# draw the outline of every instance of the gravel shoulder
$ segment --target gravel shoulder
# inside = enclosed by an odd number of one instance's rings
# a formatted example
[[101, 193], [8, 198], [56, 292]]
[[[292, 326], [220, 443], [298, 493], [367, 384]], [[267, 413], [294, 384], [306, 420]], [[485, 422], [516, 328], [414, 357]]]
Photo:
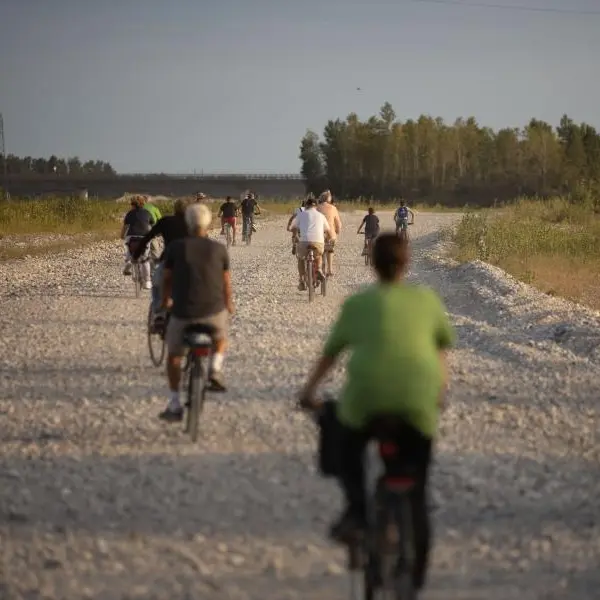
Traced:
[[[118, 242], [105, 242], [59, 255], [0, 263], [0, 599], [33, 600], [220, 598], [264, 600], [346, 598], [348, 586], [343, 553], [325, 541], [324, 531], [341, 504], [337, 487], [314, 476], [315, 431], [305, 418], [289, 408], [343, 297], [372, 280], [360, 256], [361, 239], [354, 234], [361, 216], [343, 213], [345, 231], [337, 247], [337, 278], [309, 310], [306, 294], [296, 291], [296, 274], [284, 218], [272, 219], [259, 230], [251, 247], [232, 247], [231, 257], [238, 312], [234, 319], [226, 368], [230, 388], [228, 394], [211, 398], [205, 409], [200, 443], [192, 445], [179, 429], [156, 421], [167, 395], [164, 375], [149, 362], [145, 334], [147, 298], [135, 300], [130, 281], [120, 275], [122, 252]], [[451, 355], [452, 382], [433, 474], [436, 543], [426, 599], [595, 599], [600, 585], [599, 462], [600, 314], [543, 294], [484, 263], [457, 265], [446, 259], [440, 231], [454, 222], [457, 215], [423, 213], [412, 228], [414, 261], [409, 278], [431, 285], [441, 293], [459, 333], [459, 346]], [[344, 375], [339, 368], [328, 385], [337, 390]]]

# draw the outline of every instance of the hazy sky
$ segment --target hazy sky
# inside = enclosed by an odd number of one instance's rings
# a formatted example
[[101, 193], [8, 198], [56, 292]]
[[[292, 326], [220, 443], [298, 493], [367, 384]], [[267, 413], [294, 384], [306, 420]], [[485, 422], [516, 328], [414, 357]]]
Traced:
[[0, 0], [0, 110], [4, 115], [7, 151], [20, 155], [47, 156], [51, 154], [108, 160], [120, 172], [298, 172], [298, 143], [308, 127], [321, 132], [326, 120], [357, 112], [361, 119], [377, 112], [382, 103], [390, 100], [401, 120], [426, 113], [452, 121], [458, 116], [475, 116], [480, 123], [494, 127], [523, 125], [533, 116], [556, 124], [563, 113], [600, 128], [600, 0], [480, 0], [485, 3], [592, 12], [599, 14], [569, 14], [547, 11], [508, 10], [410, 0], [137, 0]]

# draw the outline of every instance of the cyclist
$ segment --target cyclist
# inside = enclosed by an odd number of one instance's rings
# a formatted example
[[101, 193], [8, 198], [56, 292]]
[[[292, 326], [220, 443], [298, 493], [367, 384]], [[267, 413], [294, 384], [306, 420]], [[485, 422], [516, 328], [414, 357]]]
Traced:
[[254, 214], [260, 214], [260, 207], [253, 193], [248, 193], [241, 202], [239, 208], [242, 215], [242, 240], [246, 242], [247, 230], [246, 232], [247, 220], [249, 220], [253, 231], [255, 230], [254, 225]]
[[225, 235], [225, 224], [228, 223], [232, 227], [233, 237], [232, 245], [236, 245], [236, 218], [238, 210], [231, 196], [227, 196], [226, 201], [220, 206], [218, 215], [221, 219], [221, 235]]
[[184, 330], [188, 324], [204, 324], [214, 326], [214, 351], [209, 369], [209, 378], [213, 391], [226, 391], [222, 373], [225, 352], [227, 345], [227, 333], [229, 317], [234, 311], [227, 249], [220, 243], [208, 237], [212, 216], [210, 209], [206, 205], [194, 203], [187, 208], [185, 214], [189, 235], [169, 244], [164, 257], [164, 278], [162, 300], [162, 309], [171, 309], [165, 338], [168, 351], [167, 368], [170, 396], [166, 409], [160, 413], [159, 418], [170, 422], [181, 421], [183, 412], [179, 397], [179, 388], [181, 376], [181, 360], [184, 353]]
[[195, 202], [198, 203], [204, 203], [205, 199], [206, 201], [206, 195], [203, 193], [199, 192], [196, 194], [196, 198]]
[[429, 517], [427, 503], [428, 472], [439, 413], [443, 405], [447, 378], [446, 352], [454, 343], [455, 333], [447, 317], [443, 303], [434, 291], [426, 287], [404, 282], [404, 276], [408, 268], [410, 248], [408, 242], [392, 233], [384, 233], [375, 240], [373, 251], [374, 265], [378, 280], [374, 285], [347, 298], [325, 343], [323, 350], [300, 395], [300, 405], [307, 409], [315, 409], [319, 406], [314, 397], [317, 386], [333, 368], [340, 354], [345, 350], [351, 351], [347, 369], [347, 380], [337, 407], [339, 462], [339, 480], [346, 499], [346, 507], [340, 519], [331, 526], [330, 534], [335, 540], [346, 543], [365, 530], [365, 490], [363, 456], [369, 437], [369, 424], [375, 416], [393, 414], [403, 421], [398, 428], [396, 443], [406, 464], [416, 469], [416, 481], [411, 498], [416, 556], [415, 573], [415, 586], [420, 589], [424, 585], [429, 547]]
[[[291, 226], [293, 221], [299, 214], [305, 210], [306, 199], [302, 199], [300, 206], [295, 208], [291, 217], [289, 218], [286, 229], [292, 233], [292, 255], [295, 255], [297, 250], [298, 236], [296, 231], [292, 231]], [[313, 198], [312, 194], [309, 194], [307, 198]]]
[[[150, 213], [143, 208], [144, 201], [141, 196], [137, 195], [130, 198], [131, 209], [124, 218], [121, 230], [120, 238], [126, 241], [125, 262], [123, 273], [125, 275], [131, 275], [132, 270], [131, 259], [130, 244], [128, 238], [135, 237], [141, 238], [151, 230], [151, 218]], [[150, 266], [147, 260], [140, 264], [143, 281], [142, 286], [146, 289], [151, 289], [150, 274]]]
[[396, 234], [398, 235], [400, 230], [402, 226], [408, 224], [408, 218], [410, 213], [411, 219], [411, 224], [414, 223], [414, 215], [413, 211], [408, 208], [404, 200], [401, 200], [399, 208], [396, 211], [394, 215], [394, 219], [396, 226]]
[[337, 238], [341, 231], [342, 224], [338, 209], [333, 205], [331, 191], [325, 190], [321, 195], [319, 205], [317, 210], [323, 214], [326, 218], [330, 229], [330, 236], [326, 244], [324, 258], [325, 256], [325, 272], [327, 277], [333, 276], [333, 257], [334, 249]]
[[325, 240], [329, 238], [330, 232], [330, 228], [325, 216], [316, 209], [316, 201], [313, 197], [309, 197], [306, 202], [304, 211], [300, 212], [296, 218], [292, 220], [291, 227], [292, 231], [297, 231], [299, 240], [297, 246], [298, 271], [299, 275], [299, 284], [298, 288], [301, 292], [306, 289], [306, 281], [305, 264], [304, 260], [310, 247], [314, 250], [317, 269], [317, 277], [321, 282], [324, 278], [322, 267], [322, 257], [324, 250]]
[[379, 223], [379, 218], [375, 215], [375, 211], [373, 207], [369, 207], [367, 215], [363, 219], [356, 233], [360, 234], [364, 226], [365, 239], [364, 248], [362, 254], [364, 256], [368, 252], [369, 248], [373, 241], [379, 233], [380, 226]]
[[157, 265], [154, 272], [153, 279], [152, 293], [154, 321], [153, 326], [155, 329], [161, 326], [164, 322], [164, 315], [160, 310], [162, 295], [162, 278], [164, 264], [163, 261], [165, 254], [167, 248], [172, 241], [183, 238], [187, 235], [187, 227], [185, 219], [185, 212], [187, 205], [185, 201], [180, 199], [175, 202], [174, 207], [174, 214], [162, 217], [141, 240], [138, 248], [133, 254], [133, 258], [136, 259], [144, 253], [148, 243], [150, 243], [159, 236], [162, 236], [164, 244], [164, 249], [162, 253], [158, 258]]

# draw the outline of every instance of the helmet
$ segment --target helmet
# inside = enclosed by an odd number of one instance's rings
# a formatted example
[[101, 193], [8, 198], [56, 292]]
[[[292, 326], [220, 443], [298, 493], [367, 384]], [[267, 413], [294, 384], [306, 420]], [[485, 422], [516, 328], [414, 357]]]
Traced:
[[196, 202], [199, 202], [205, 199], [206, 197], [207, 196], [203, 193], [199, 192], [196, 195]]

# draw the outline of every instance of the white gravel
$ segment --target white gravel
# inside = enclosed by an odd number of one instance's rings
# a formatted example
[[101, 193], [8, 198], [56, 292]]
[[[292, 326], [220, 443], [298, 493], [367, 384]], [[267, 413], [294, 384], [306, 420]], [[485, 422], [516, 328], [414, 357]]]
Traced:
[[[343, 214], [345, 232], [338, 244], [338, 275], [328, 294], [309, 307], [306, 294], [296, 291], [295, 268], [283, 219], [267, 223], [255, 237], [253, 246], [232, 248], [233, 277], [238, 309], [226, 364], [230, 393], [212, 398], [203, 417], [201, 442], [194, 446], [178, 427], [166, 426], [155, 419], [165, 400], [165, 376], [148, 361], [145, 333], [147, 298], [135, 300], [129, 281], [120, 276], [122, 249], [115, 241], [55, 256], [1, 263], [0, 366], [0, 594], [1, 600], [161, 599], [335, 599], [348, 597], [343, 553], [325, 540], [324, 531], [341, 504], [335, 485], [314, 476], [314, 430], [304, 417], [289, 410], [296, 392], [343, 297], [371, 279], [360, 257], [361, 239], [354, 234], [360, 216]], [[433, 285], [444, 297], [460, 336], [459, 348], [452, 353], [452, 384], [432, 477], [435, 503], [435, 549], [426, 599], [596, 599], [600, 585], [599, 462], [600, 319], [598, 314], [542, 294], [481, 262], [458, 266], [445, 259], [439, 233], [455, 216], [422, 214], [411, 229], [415, 252], [411, 278]], [[338, 370], [330, 387], [337, 388], [344, 373]]]

